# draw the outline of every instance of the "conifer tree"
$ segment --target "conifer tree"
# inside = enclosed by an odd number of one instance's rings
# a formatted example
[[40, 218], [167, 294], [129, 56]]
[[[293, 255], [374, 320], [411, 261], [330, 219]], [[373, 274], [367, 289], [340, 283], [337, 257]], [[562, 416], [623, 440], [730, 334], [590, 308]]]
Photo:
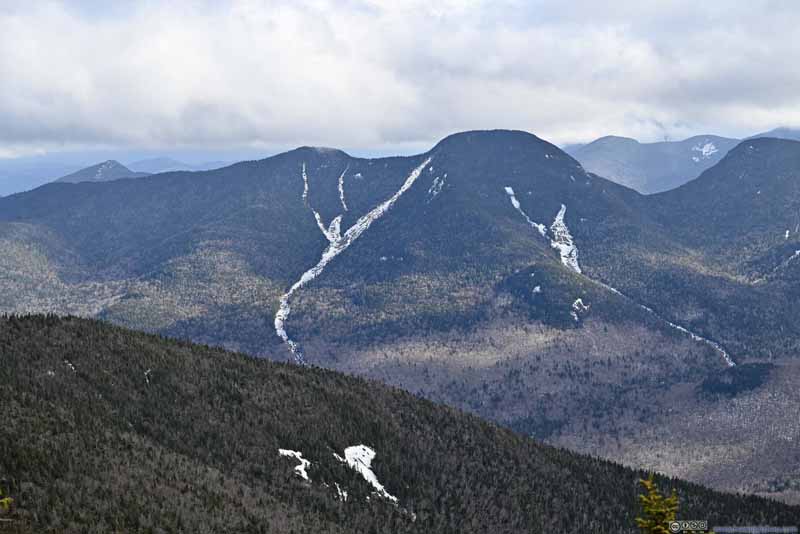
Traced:
[[677, 493], [674, 489], [670, 497], [665, 497], [661, 494], [656, 486], [652, 472], [647, 479], [641, 479], [640, 482], [646, 493], [638, 496], [643, 510], [643, 517], [636, 518], [636, 522], [643, 534], [671, 534], [669, 527], [669, 523], [675, 520], [678, 511], [679, 505]]
[[0, 511], [5, 512], [9, 511], [13, 503], [13, 499], [9, 497], [3, 497], [4, 494], [2, 488], [0, 488]]

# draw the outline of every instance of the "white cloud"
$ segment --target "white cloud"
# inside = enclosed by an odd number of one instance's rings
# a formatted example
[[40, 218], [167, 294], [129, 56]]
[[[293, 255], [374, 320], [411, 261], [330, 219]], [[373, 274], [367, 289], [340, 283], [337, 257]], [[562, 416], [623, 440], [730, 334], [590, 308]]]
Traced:
[[726, 1], [621, 2], [575, 2], [557, 9], [552, 2], [525, 2], [345, 0], [274, 1], [236, 0], [227, 3], [181, 0], [167, 3], [145, 2], [107, 12], [101, 2], [7, 2], [0, 11], [0, 154], [61, 144], [129, 146], [276, 146], [318, 144], [351, 147], [426, 146], [446, 134], [459, 129], [505, 127], [525, 129], [561, 143], [614, 133], [649, 139], [709, 132], [741, 136], [781, 124], [800, 125], [800, 63], [800, 41], [794, 38], [800, 15], [795, 3], [764, 0], [734, 6]]

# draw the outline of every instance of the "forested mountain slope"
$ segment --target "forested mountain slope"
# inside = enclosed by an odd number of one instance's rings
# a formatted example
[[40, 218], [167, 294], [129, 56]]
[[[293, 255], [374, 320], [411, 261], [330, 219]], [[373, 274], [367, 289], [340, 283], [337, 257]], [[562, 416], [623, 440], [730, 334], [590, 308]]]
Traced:
[[[0, 402], [4, 415], [4, 430], [0, 435], [0, 466], [4, 488], [16, 501], [15, 517], [34, 532], [357, 532], [555, 532], [634, 533], [638, 473], [611, 463], [546, 446], [463, 413], [422, 400], [399, 390], [321, 369], [273, 363], [202, 346], [167, 340], [84, 319], [33, 316], [0, 318]], [[660, 479], [661, 489], [677, 488], [681, 501], [681, 517], [702, 517], [714, 524], [798, 524], [800, 509], [759, 498], [721, 494], [681, 481]], [[354, 470], [346, 461], [355, 455], [366, 459], [368, 469]]]

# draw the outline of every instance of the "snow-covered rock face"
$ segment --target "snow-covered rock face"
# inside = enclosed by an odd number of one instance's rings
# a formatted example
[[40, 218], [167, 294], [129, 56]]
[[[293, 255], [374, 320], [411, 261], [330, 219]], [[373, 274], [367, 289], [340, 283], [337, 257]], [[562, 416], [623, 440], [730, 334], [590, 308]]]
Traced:
[[304, 459], [301, 452], [284, 449], [277, 449], [280, 456], [295, 458], [299, 463], [294, 469], [295, 473], [304, 480], [310, 481], [307, 471], [311, 464], [308, 460]]
[[376, 491], [378, 495], [396, 504], [399, 500], [387, 492], [384, 486], [378, 480], [371, 468], [371, 464], [376, 455], [374, 450], [364, 445], [359, 445], [346, 448], [344, 457], [334, 454], [336, 459], [346, 464], [360, 474]]
[[[297, 343], [289, 338], [285, 328], [286, 321], [291, 311], [290, 300], [294, 293], [320, 275], [328, 264], [337, 256], [343, 252], [371, 226], [373, 222], [385, 215], [399, 198], [412, 186], [432, 159], [428, 157], [421, 165], [412, 170], [401, 187], [394, 195], [377, 206], [360, 218], [342, 235], [340, 227], [341, 221], [341, 215], [337, 216], [326, 229], [321, 217], [317, 212], [312, 209], [319, 228], [329, 242], [317, 264], [305, 272], [301, 276], [280, 299], [279, 307], [274, 320], [274, 326], [277, 334], [289, 348], [297, 363], [301, 364], [305, 363], [303, 355]], [[308, 204], [308, 192], [309, 188], [305, 162], [303, 163], [301, 173], [304, 186], [302, 197], [303, 203]]]
[[550, 245], [559, 252], [561, 260], [563, 264], [577, 273], [582, 272], [578, 262], [578, 250], [574, 243], [572, 236], [566, 224], [564, 219], [566, 211], [566, 206], [562, 204], [560, 209], [555, 219], [550, 228], [553, 238]]

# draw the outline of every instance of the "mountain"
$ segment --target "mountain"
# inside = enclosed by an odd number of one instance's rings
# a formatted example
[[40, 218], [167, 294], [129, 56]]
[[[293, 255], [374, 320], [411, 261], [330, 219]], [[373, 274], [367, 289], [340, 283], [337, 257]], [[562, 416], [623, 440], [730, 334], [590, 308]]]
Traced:
[[[280, 364], [134, 332], [94, 321], [48, 316], [0, 318], [0, 399], [5, 417], [0, 442], [3, 489], [14, 498], [17, 525], [22, 532], [152, 531], [177, 532], [463, 532], [549, 533], [554, 532], [637, 533], [633, 519], [639, 512], [637, 479], [644, 475], [613, 463], [547, 446], [457, 411], [424, 401], [400, 390], [316, 368]], [[798, 524], [800, 509], [761, 498], [718, 493], [683, 481], [658, 477], [661, 491], [678, 490], [681, 518], [706, 518], [711, 525]]]
[[732, 148], [740, 141], [712, 135], [702, 135], [676, 142], [640, 143], [634, 139], [612, 136], [603, 137], [585, 145], [574, 145], [567, 148], [567, 152], [578, 160], [587, 170], [644, 193], [652, 193], [672, 189], [696, 177], [703, 171], [714, 165]]
[[198, 164], [190, 164], [166, 157], [160, 157], [156, 158], [152, 158], [136, 161], [127, 166], [132, 170], [138, 172], [142, 172], [151, 174], [178, 171], [200, 171], [216, 169], [229, 165], [230, 163], [219, 161], [215, 161]]
[[0, 311], [75, 314], [279, 360], [290, 359], [380, 380], [556, 444], [729, 490], [761, 493], [800, 503], [800, 426], [797, 421], [800, 334], [797, 303], [798, 195], [794, 176], [800, 144], [770, 138], [744, 142], [691, 183], [670, 192], [647, 196], [589, 172], [559, 148], [523, 131], [478, 131], [451, 135], [420, 156], [358, 159], [338, 150], [310, 147], [202, 173], [177, 172], [97, 184], [51, 184], [0, 201]]
[[103, 182], [116, 180], [124, 178], [134, 178], [148, 175], [150, 173], [136, 172], [131, 170], [114, 160], [109, 160], [83, 169], [57, 179], [56, 182], [67, 183], [92, 182]]
[[775, 129], [748, 137], [747, 139], [761, 138], [763, 137], [784, 139], [800, 141], [800, 130], [786, 127], [775, 128]]

